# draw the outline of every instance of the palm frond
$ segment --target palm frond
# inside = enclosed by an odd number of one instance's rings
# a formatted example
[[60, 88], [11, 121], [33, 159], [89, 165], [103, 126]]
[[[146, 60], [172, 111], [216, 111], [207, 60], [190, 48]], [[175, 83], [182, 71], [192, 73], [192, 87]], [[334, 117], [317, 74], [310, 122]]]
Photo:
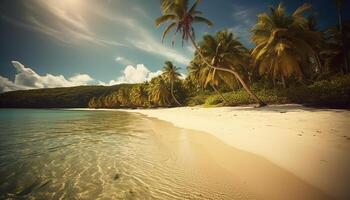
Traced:
[[176, 23], [174, 22], [168, 26], [164, 31], [162, 35], [162, 41], [163, 43], [164, 39], [172, 29], [176, 27]]
[[209, 20], [203, 17], [196, 16], [193, 18], [193, 22], [198, 23], [204, 23], [208, 25], [209, 27], [213, 26], [213, 23]]
[[167, 14], [163, 15], [159, 17], [155, 20], [155, 25], [158, 27], [163, 23], [173, 20], [177, 19], [176, 18], [176, 16], [172, 14]]
[[200, 0], [196, 0], [192, 6], [189, 10], [188, 13], [192, 15], [195, 14], [197, 5], [199, 4]]
[[311, 4], [308, 4], [306, 3], [296, 9], [293, 13], [292, 15], [293, 17], [298, 16], [302, 14], [308, 10], [312, 7]]

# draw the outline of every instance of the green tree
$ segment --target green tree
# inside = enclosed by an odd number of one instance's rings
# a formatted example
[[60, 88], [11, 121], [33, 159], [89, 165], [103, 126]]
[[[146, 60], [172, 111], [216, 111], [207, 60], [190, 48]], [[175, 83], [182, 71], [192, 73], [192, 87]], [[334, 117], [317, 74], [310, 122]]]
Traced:
[[161, 8], [163, 15], [155, 20], [155, 25], [159, 26], [164, 23], [169, 22], [171, 23], [165, 29], [163, 33], [162, 40], [167, 35], [173, 30], [175, 29], [173, 43], [177, 33], [181, 33], [182, 37], [182, 42], [190, 40], [192, 43], [198, 54], [207, 65], [211, 68], [219, 70], [228, 72], [232, 74], [240, 80], [243, 86], [252, 97], [258, 102], [261, 107], [267, 105], [262, 101], [250, 90], [249, 86], [245, 83], [236, 70], [226, 67], [225, 68], [221, 67], [215, 66], [208, 60], [203, 56], [201, 50], [198, 46], [195, 41], [195, 32], [193, 26], [194, 23], [204, 23], [210, 26], [214, 25], [209, 20], [201, 16], [202, 13], [196, 9], [200, 1], [201, 0], [196, 0], [193, 5], [189, 7], [189, 0], [161, 0]]
[[344, 63], [344, 69], [345, 73], [347, 73], [349, 69], [349, 63], [348, 48], [349, 46], [346, 40], [347, 39], [346, 36], [347, 33], [344, 27], [343, 20], [343, 16], [342, 11], [343, 13], [343, 7], [346, 1], [344, 0], [334, 0], [335, 3], [337, 8], [338, 21], [339, 33], [340, 33], [341, 49], [343, 57]]
[[137, 106], [142, 106], [144, 107], [148, 105], [148, 96], [147, 92], [144, 87], [143, 85], [137, 85], [133, 87], [132, 88], [130, 92], [130, 98], [132, 103]]
[[165, 81], [169, 84], [170, 84], [170, 89], [173, 100], [180, 106], [181, 106], [181, 104], [177, 99], [174, 94], [174, 82], [179, 81], [180, 73], [178, 72], [179, 68], [173, 65], [173, 63], [169, 61], [166, 61], [163, 68], [163, 72], [162, 75]]
[[88, 106], [90, 108], [96, 108], [97, 107], [96, 103], [97, 105], [96, 101], [96, 97], [92, 97], [89, 101]]
[[[244, 73], [247, 77], [247, 67], [249, 64], [249, 53], [247, 49], [232, 35], [234, 34], [225, 30], [223, 31], [219, 31], [215, 36], [207, 35], [204, 36], [202, 41], [199, 42], [199, 47], [202, 51], [202, 56], [207, 60], [211, 60], [212, 65], [222, 68], [226, 66], [240, 74], [239, 76], [232, 76], [226, 71], [221, 71], [216, 69], [210, 68], [204, 61], [200, 64], [209, 71], [207, 78], [206, 83], [210, 81], [214, 87], [216, 86], [221, 82], [225, 83], [233, 88], [236, 83], [234, 79], [237, 79], [248, 92], [251, 90], [245, 82]], [[196, 60], [202, 61], [200, 58]], [[216, 90], [215, 87], [212, 89]]]
[[190, 65], [188, 67], [188, 75], [190, 79], [195, 81], [200, 87], [204, 89], [209, 85], [210, 85], [213, 90], [217, 93], [218, 93], [224, 102], [227, 102], [226, 98], [225, 98], [217, 88], [222, 81], [220, 79], [218, 75], [217, 77], [216, 69], [213, 69], [202, 64], [200, 62], [198, 59], [194, 59]]
[[286, 86], [285, 79], [293, 75], [300, 79], [303, 77], [303, 67], [310, 67], [310, 58], [316, 59], [317, 53], [314, 48], [319, 44], [322, 39], [322, 35], [319, 33], [310, 29], [307, 18], [302, 15], [304, 13], [312, 6], [308, 4], [305, 4], [299, 7], [290, 15], [286, 14], [284, 6], [280, 4], [276, 7], [270, 7], [270, 14], [264, 13], [258, 15], [257, 23], [252, 30], [253, 35], [252, 35], [251, 39], [256, 45], [252, 53], [255, 63], [259, 68], [260, 74], [267, 74], [272, 75], [273, 79], [280, 79], [285, 87]]
[[[333, 27], [327, 30], [325, 36], [326, 34], [326, 43], [325, 47], [321, 53], [321, 54], [325, 61], [325, 65], [327, 69], [331, 71], [336, 73], [339, 72], [346, 73], [346, 68], [344, 60], [344, 56], [345, 57], [350, 55], [350, 52], [348, 48], [344, 55], [344, 52], [342, 48], [343, 44], [344, 41], [348, 47], [350, 44], [350, 21], [345, 21], [343, 27], [344, 31], [344, 35], [342, 34], [341, 33], [337, 27]], [[345, 40], [343, 41], [342, 37], [343, 38], [344, 36]]]
[[166, 84], [161, 75], [157, 77], [153, 78], [150, 82], [148, 86], [148, 94], [149, 100], [153, 105], [162, 106], [168, 106], [170, 105], [169, 96], [170, 98], [170, 93], [167, 88]]
[[127, 105], [128, 107], [130, 103], [129, 99], [129, 96], [126, 90], [124, 89], [119, 89], [117, 93], [116, 97], [121, 106], [127, 107]]

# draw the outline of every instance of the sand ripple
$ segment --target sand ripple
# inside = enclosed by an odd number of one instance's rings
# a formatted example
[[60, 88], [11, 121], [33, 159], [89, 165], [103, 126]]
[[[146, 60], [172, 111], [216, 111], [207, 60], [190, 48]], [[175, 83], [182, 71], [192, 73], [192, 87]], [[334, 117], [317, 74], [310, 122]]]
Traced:
[[[190, 155], [181, 155], [181, 151], [186, 151], [186, 138], [182, 135], [172, 135], [171, 146], [149, 127], [146, 119], [132, 113], [106, 112], [65, 111], [54, 110], [33, 112], [30, 116], [22, 110], [17, 110], [12, 113], [13, 118], [1, 118], [0, 127], [0, 193], [0, 199], [8, 198], [49, 199], [185, 199], [240, 199], [240, 193], [234, 191], [230, 184], [212, 187], [215, 183], [211, 183], [205, 172], [198, 172], [194, 163], [189, 160]], [[174, 144], [182, 147], [174, 150]], [[216, 188], [222, 188], [221, 192]]]

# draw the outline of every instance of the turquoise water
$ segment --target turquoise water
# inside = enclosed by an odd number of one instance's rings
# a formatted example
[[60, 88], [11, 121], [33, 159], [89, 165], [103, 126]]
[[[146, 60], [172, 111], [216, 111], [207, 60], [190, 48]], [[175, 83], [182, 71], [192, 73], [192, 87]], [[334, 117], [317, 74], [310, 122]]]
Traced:
[[[137, 114], [122, 112], [98, 111], [87, 111], [24, 109], [0, 109], [0, 199], [200, 199], [204, 197], [214, 199], [233, 199], [219, 189], [224, 188], [218, 183], [217, 187], [213, 187], [213, 181], [208, 181], [208, 172], [199, 170], [191, 155], [194, 154], [186, 132], [174, 128], [175, 133], [168, 133], [166, 127], [157, 134], [149, 125], [150, 120]], [[231, 191], [230, 187], [226, 190]]]
[[82, 198], [94, 199], [98, 197], [115, 198], [131, 197], [137, 195], [150, 196], [139, 182], [136, 176], [129, 174], [131, 168], [138, 165], [133, 161], [138, 157], [142, 157], [142, 150], [149, 149], [148, 145], [152, 145], [151, 132], [145, 125], [143, 119], [132, 114], [116, 112], [102, 112], [74, 111], [54, 110], [6, 109], [0, 111], [0, 199], [7, 198], [35, 198], [39, 199]]

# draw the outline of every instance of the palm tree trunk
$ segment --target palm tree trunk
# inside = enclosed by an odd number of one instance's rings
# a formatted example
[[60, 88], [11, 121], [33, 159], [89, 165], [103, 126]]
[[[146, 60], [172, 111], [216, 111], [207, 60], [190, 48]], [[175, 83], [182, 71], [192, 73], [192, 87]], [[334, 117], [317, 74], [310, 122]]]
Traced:
[[224, 96], [223, 96], [221, 92], [217, 90], [217, 88], [213, 85], [211, 83], [211, 86], [215, 92], [219, 94], [223, 101], [226, 103], [228, 102]]
[[286, 88], [286, 83], [285, 79], [283, 75], [281, 75], [281, 77], [283, 88]]
[[171, 94], [176, 103], [180, 106], [181, 106], [181, 105], [177, 99], [176, 98], [173, 91], [174, 82], [172, 80], [171, 85]]
[[349, 68], [349, 62], [347, 52], [347, 48], [345, 38], [345, 34], [343, 28], [342, 11], [341, 5], [337, 5], [338, 19], [339, 26], [339, 30], [341, 35], [342, 47], [342, 52], [344, 57], [344, 61], [345, 69], [344, 68], [345, 73], [347, 73]]
[[322, 63], [321, 62], [319, 53], [315, 53], [316, 60], [318, 67], [318, 73], [322, 73], [323, 69]]
[[200, 56], [205, 63], [206, 64], [211, 68], [219, 70], [228, 72], [234, 75], [239, 81], [242, 85], [243, 87], [250, 95], [255, 101], [259, 103], [259, 107], [263, 107], [267, 105], [266, 103], [265, 103], [260, 99], [252, 92], [250, 88], [240, 76], [236, 71], [230, 69], [222, 68], [214, 66], [207, 61], [201, 52], [201, 51], [197, 45], [192, 35], [190, 33], [189, 37], [192, 43], [192, 44], [197, 51]]

